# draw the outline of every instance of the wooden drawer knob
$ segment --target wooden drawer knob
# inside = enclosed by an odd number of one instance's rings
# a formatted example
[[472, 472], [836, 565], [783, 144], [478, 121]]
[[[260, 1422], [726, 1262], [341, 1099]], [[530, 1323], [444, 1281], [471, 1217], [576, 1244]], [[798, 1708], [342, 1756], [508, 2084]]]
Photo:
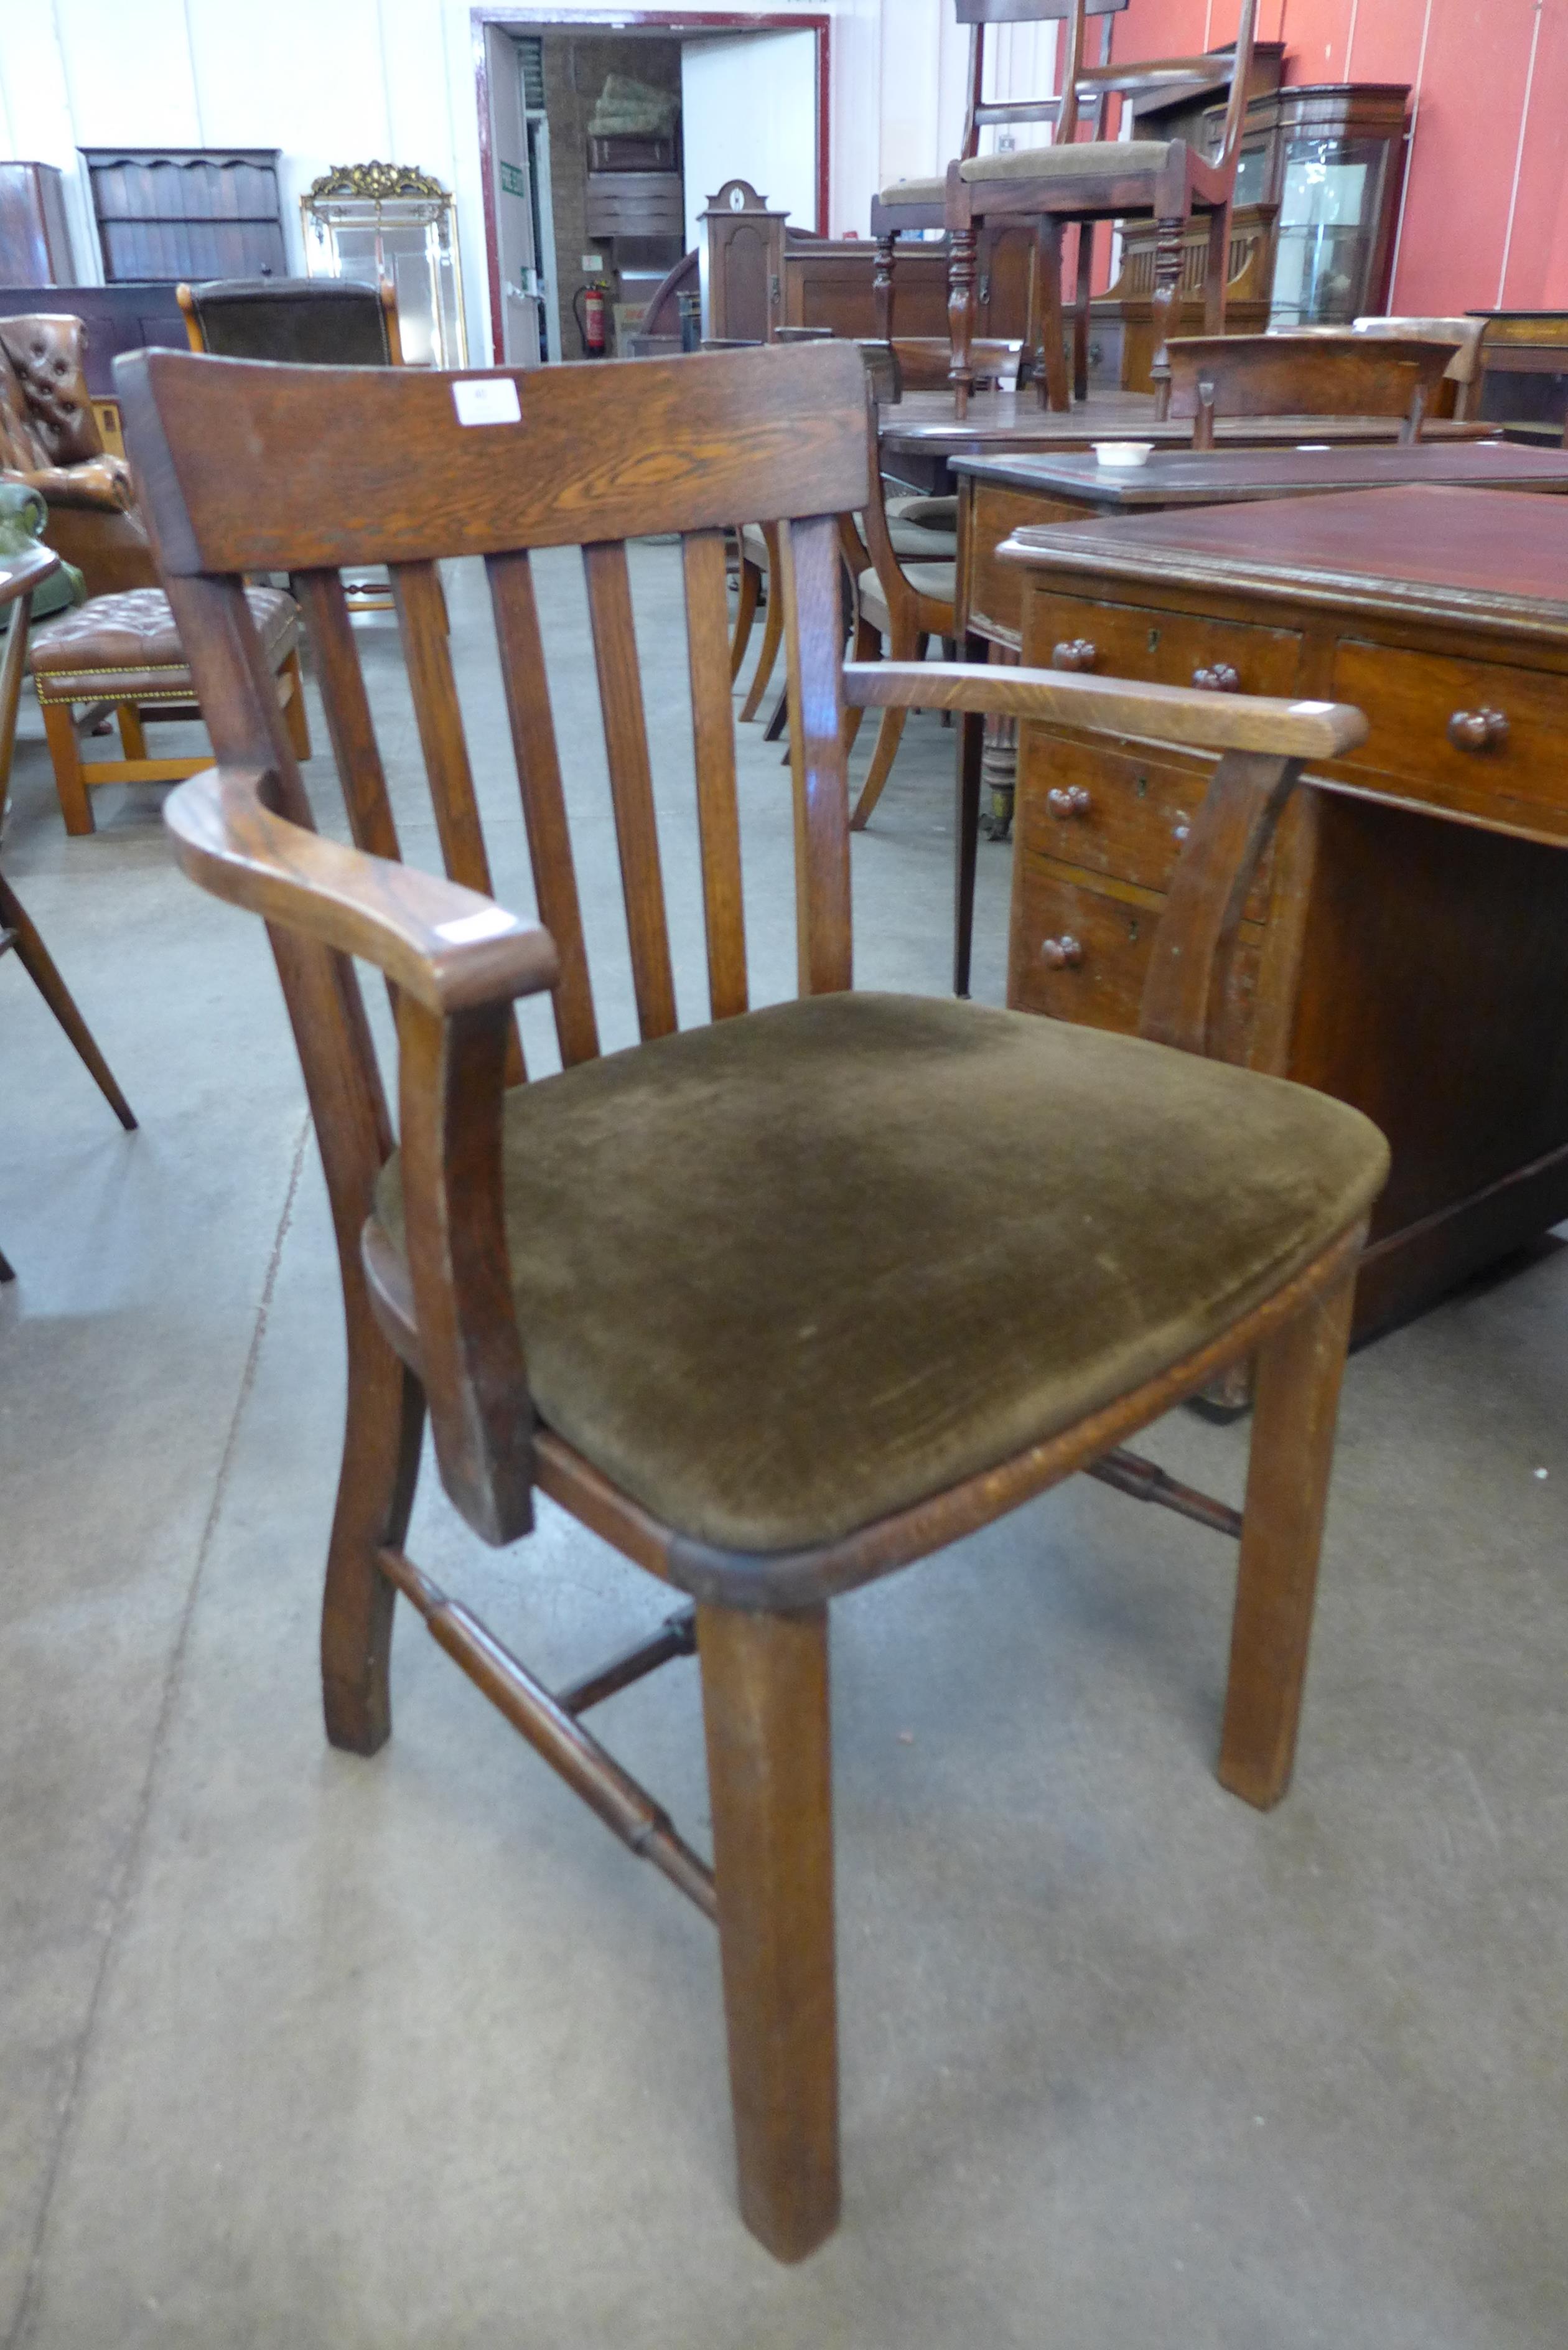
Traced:
[[1509, 721], [1504, 713], [1489, 706], [1476, 710], [1456, 712], [1449, 718], [1447, 730], [1449, 740], [1457, 749], [1469, 752], [1477, 752], [1503, 747], [1509, 739]]
[[1081, 943], [1069, 933], [1058, 938], [1046, 938], [1041, 947], [1041, 959], [1050, 969], [1076, 968], [1082, 964], [1084, 951]]
[[1225, 692], [1240, 691], [1241, 682], [1238, 671], [1230, 663], [1217, 662], [1211, 665], [1199, 667], [1193, 671], [1191, 682], [1195, 690]]
[[1067, 787], [1053, 787], [1046, 793], [1047, 805], [1052, 813], [1061, 818], [1083, 817], [1089, 813], [1092, 804], [1090, 792], [1080, 785]]
[[1057, 670], [1083, 672], [1092, 670], [1098, 660], [1097, 647], [1089, 639], [1078, 639], [1074, 640], [1059, 642], [1054, 648], [1051, 665]]

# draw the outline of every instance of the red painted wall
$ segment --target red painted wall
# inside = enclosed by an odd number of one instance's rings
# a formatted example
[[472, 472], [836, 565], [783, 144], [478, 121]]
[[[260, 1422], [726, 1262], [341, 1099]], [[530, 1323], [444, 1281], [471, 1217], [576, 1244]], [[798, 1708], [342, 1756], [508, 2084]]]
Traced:
[[[1397, 81], [1410, 85], [1414, 132], [1389, 309], [1408, 315], [1440, 315], [1478, 307], [1568, 307], [1568, 183], [1562, 140], [1568, 103], [1568, 0], [1259, 0], [1258, 38], [1284, 39], [1286, 82]], [[1116, 26], [1115, 55], [1120, 59], [1194, 53], [1234, 37], [1239, 0], [1133, 0]]]

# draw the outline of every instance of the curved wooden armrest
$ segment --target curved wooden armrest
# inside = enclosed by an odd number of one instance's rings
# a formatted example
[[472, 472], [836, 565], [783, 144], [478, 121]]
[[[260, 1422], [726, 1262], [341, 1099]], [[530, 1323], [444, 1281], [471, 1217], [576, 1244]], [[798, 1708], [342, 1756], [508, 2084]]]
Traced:
[[167, 800], [163, 813], [183, 870], [210, 892], [375, 964], [419, 1003], [443, 1017], [548, 989], [558, 978], [557, 952], [548, 932], [460, 884], [330, 841], [276, 815], [267, 804], [276, 780], [266, 771], [218, 767], [188, 780]]
[[865, 707], [927, 707], [1046, 721], [1067, 726], [1134, 735], [1203, 749], [1252, 752], [1300, 759], [1332, 760], [1364, 740], [1369, 728], [1362, 713], [1349, 705], [1236, 695], [1021, 667], [893, 661], [844, 666], [846, 702]]

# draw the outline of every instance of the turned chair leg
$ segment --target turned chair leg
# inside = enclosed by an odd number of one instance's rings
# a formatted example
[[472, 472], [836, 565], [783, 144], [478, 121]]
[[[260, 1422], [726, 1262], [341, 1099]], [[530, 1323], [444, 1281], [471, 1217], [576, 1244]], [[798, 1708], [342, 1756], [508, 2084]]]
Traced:
[[1163, 217], [1156, 222], [1155, 271], [1152, 301], [1152, 331], [1155, 363], [1162, 361], [1167, 343], [1178, 332], [1186, 220], [1179, 217]]
[[831, 1778], [826, 1607], [821, 1605], [799, 1614], [775, 1617], [704, 1606], [698, 1609], [698, 1638], [713, 1830], [722, 1963], [742, 2216], [757, 2239], [781, 2262], [800, 2261], [834, 2231], [839, 2214], [839, 2188]]
[[763, 636], [753, 677], [740, 715], [742, 723], [749, 722], [755, 716], [774, 668], [783, 639], [784, 600], [781, 584], [782, 575], [777, 525], [769, 523], [762, 525], [768, 553], [768, 595]]
[[884, 230], [877, 242], [873, 286], [877, 338], [891, 351], [893, 338], [894, 293], [894, 273], [896, 263], [896, 231]]
[[1050, 214], [1042, 214], [1036, 227], [1036, 278], [1039, 289], [1043, 359], [1039, 395], [1039, 404], [1059, 413], [1070, 410], [1071, 400], [1063, 315], [1061, 254], [1063, 229], [1061, 222]]
[[1257, 1355], [1254, 1412], [1227, 1694], [1218, 1776], [1228, 1789], [1262, 1809], [1277, 1804], [1289, 1784], [1295, 1751], [1340, 1392], [1349, 1336], [1355, 1271], [1272, 1338]]
[[348, 1384], [344, 1450], [327, 1562], [320, 1637], [324, 1711], [327, 1739], [334, 1746], [369, 1756], [378, 1751], [391, 1732], [389, 1677], [395, 1588], [380, 1569], [376, 1555], [380, 1547], [402, 1547], [417, 1484], [424, 1413], [423, 1390], [374, 1325], [357, 1264], [348, 1282]]
[[138, 1123], [34, 923], [5, 880], [0, 875], [0, 926], [13, 932], [13, 950], [96, 1082], [124, 1128], [134, 1131]]
[[953, 389], [956, 420], [962, 421], [966, 416], [974, 375], [971, 359], [975, 317], [976, 230], [971, 223], [952, 232], [950, 240], [949, 287], [949, 317], [950, 352], [950, 379]]
[[739, 528], [735, 534], [740, 550], [737, 609], [731, 646], [730, 671], [732, 684], [738, 676], [749, 641], [760, 597], [762, 576], [760, 568], [747, 557]]
[[96, 827], [81, 762], [77, 731], [69, 705], [57, 702], [43, 703], [43, 715], [57, 794], [67, 835], [79, 837], [94, 833]]

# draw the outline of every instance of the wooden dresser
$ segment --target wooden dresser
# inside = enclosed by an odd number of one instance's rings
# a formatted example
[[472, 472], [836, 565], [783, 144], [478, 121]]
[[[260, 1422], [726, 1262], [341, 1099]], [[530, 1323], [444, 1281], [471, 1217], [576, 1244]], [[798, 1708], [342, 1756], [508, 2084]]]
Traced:
[[[1002, 559], [1021, 568], [1023, 655], [1026, 664], [1359, 705], [1372, 730], [1356, 754], [1300, 791], [1244, 917], [1231, 976], [1230, 1050], [1258, 1067], [1316, 1086], [1362, 1107], [1390, 1138], [1394, 1171], [1375, 1219], [1356, 1304], [1361, 1334], [1410, 1313], [1477, 1268], [1568, 1215], [1568, 504], [1557, 497], [1409, 486], [1016, 532]], [[1008, 981], [1014, 1006], [1130, 1032], [1168, 878], [1208, 770], [1168, 746], [1023, 728]]]

